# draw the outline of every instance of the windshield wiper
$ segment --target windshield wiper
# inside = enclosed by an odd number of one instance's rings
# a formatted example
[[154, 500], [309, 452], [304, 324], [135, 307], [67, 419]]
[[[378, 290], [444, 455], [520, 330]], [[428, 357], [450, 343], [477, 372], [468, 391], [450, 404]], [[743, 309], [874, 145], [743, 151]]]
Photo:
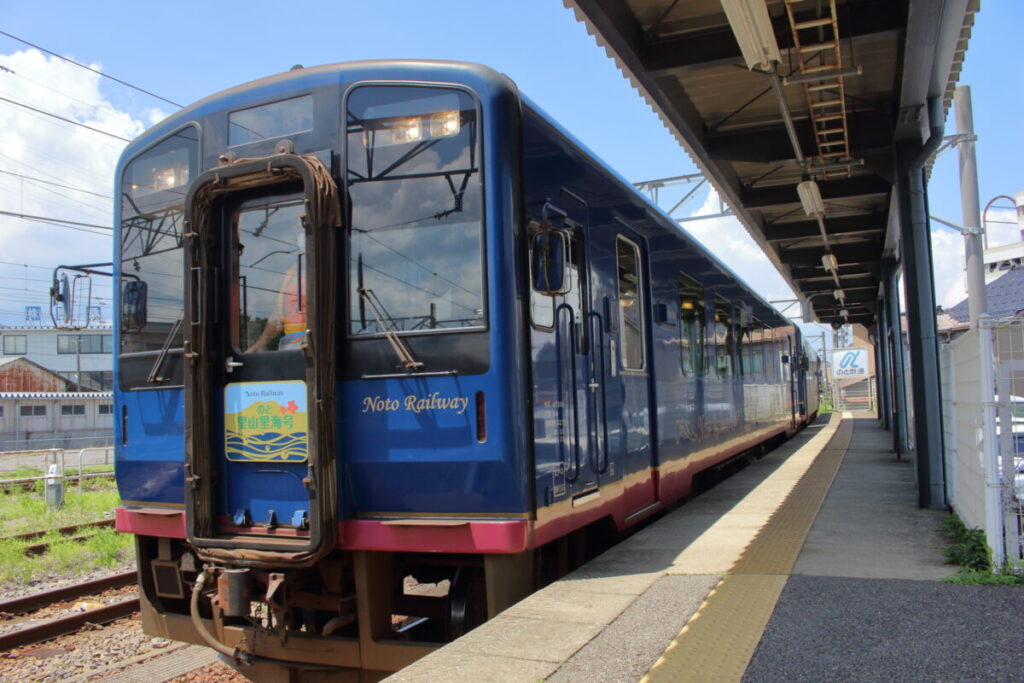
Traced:
[[392, 326], [386, 322], [383, 312], [383, 306], [373, 291], [364, 287], [359, 287], [358, 292], [362, 300], [369, 304], [371, 312], [380, 329], [382, 330], [399, 359], [403, 367], [409, 370], [421, 369], [425, 364], [416, 360], [407, 346], [397, 334]]
[[157, 376], [164, 362], [170, 348], [171, 343], [177, 333], [180, 329], [183, 323], [184, 311], [181, 311], [165, 340], [159, 353], [147, 377], [147, 383], [161, 383], [169, 379]]

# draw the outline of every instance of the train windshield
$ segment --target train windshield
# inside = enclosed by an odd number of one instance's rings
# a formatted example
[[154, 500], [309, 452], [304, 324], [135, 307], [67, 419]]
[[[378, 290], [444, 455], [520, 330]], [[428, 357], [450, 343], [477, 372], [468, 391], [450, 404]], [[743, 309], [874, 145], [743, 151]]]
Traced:
[[455, 89], [402, 86], [362, 86], [352, 91], [347, 100], [347, 191], [350, 204], [350, 335], [357, 336], [479, 328], [485, 324], [484, 295], [482, 201], [477, 107], [470, 95]]
[[143, 286], [147, 292], [148, 311], [132, 325], [122, 317], [121, 353], [160, 350], [172, 335], [169, 346], [176, 348], [181, 346], [180, 318], [183, 311], [182, 254], [183, 212], [188, 183], [195, 174], [198, 154], [198, 134], [194, 128], [189, 127], [171, 136], [148, 150], [126, 166], [121, 183], [120, 267], [122, 292]]

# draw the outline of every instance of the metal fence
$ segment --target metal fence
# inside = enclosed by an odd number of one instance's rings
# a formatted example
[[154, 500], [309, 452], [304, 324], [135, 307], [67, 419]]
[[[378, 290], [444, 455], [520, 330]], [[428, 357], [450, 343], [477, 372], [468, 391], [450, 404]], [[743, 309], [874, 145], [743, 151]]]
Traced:
[[2, 474], [26, 467], [46, 472], [51, 464], [57, 464], [61, 472], [73, 472], [80, 473], [86, 466], [113, 466], [113, 446], [68, 449], [58, 448], [43, 448], [15, 451], [0, 451], [0, 478], [10, 478]]
[[1024, 566], [1022, 499], [1024, 495], [1024, 318], [994, 319], [984, 316], [979, 325], [942, 347], [940, 353], [946, 457], [947, 496], [954, 510], [967, 526], [984, 529], [996, 565]]
[[845, 380], [835, 380], [831, 381], [832, 403], [835, 410], [864, 410], [877, 411], [876, 379], [873, 375], [852, 383]]

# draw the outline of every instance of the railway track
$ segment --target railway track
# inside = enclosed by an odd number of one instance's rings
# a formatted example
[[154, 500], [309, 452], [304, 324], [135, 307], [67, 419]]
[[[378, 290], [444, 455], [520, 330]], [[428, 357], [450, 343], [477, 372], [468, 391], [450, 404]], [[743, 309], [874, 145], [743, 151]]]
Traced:
[[[104, 624], [133, 614], [139, 610], [139, 599], [135, 597], [104, 606], [55, 617], [22, 629], [0, 635], [0, 651], [7, 651], [14, 648], [44, 641], [74, 632], [86, 624]], [[0, 615], [26, 615], [49, 606], [136, 584], [137, 574], [131, 571], [7, 601], [0, 603]]]
[[[45, 536], [53, 531], [59, 532], [61, 536], [59, 540], [82, 541], [90, 537], [81, 535], [82, 532], [93, 529], [112, 528], [115, 523], [113, 519], [108, 519], [63, 527], [53, 530], [43, 530], [14, 535], [0, 539], [0, 541], [31, 541]], [[53, 541], [47, 541], [25, 546], [24, 554], [29, 556], [42, 554], [49, 548]]]
[[[0, 493], [10, 493], [20, 490], [34, 490], [38, 482], [45, 481], [45, 476], [36, 477], [4, 480], [0, 480]], [[79, 483], [80, 480], [99, 479], [112, 479], [114, 476], [114, 471], [108, 472], [89, 473], [82, 475], [75, 475], [62, 477], [66, 486]]]

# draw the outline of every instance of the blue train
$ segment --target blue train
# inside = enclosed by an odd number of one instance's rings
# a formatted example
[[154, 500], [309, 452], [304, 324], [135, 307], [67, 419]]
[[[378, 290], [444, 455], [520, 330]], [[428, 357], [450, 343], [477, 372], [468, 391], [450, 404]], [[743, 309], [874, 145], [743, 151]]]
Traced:
[[818, 409], [818, 363], [793, 325], [522, 95], [506, 77], [480, 65], [422, 61], [376, 61], [297, 69], [218, 93], [174, 114], [129, 144], [118, 167], [116, 429], [119, 530], [136, 535], [144, 630], [153, 635], [209, 645], [250, 671], [333, 667], [392, 672], [481, 622], [582, 561], [607, 530], [624, 530], [689, 495], [699, 474], [783, 440], [814, 418]]

